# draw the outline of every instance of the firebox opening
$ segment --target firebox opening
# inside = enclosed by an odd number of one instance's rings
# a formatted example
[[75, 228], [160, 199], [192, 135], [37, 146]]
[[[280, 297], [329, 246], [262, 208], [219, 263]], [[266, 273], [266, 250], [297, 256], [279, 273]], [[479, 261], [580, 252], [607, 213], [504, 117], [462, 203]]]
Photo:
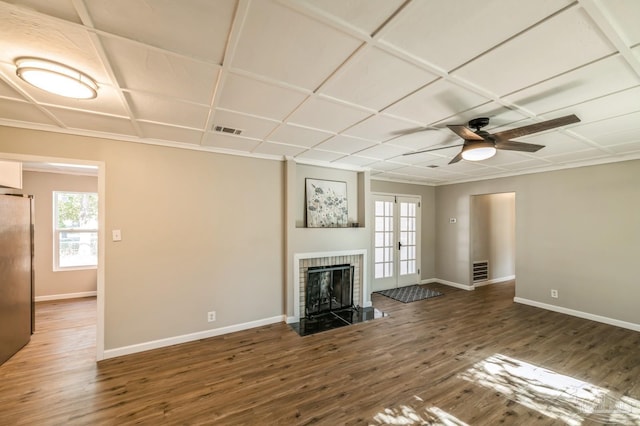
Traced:
[[305, 313], [306, 318], [312, 318], [317, 315], [335, 312], [347, 309], [358, 310], [353, 301], [354, 271], [354, 266], [347, 264], [338, 265], [309, 267], [307, 271]]

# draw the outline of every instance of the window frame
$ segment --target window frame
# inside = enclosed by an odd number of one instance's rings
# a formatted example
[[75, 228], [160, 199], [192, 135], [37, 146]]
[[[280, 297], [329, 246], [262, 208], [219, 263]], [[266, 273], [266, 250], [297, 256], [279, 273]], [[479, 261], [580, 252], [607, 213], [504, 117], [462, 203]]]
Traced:
[[[52, 209], [53, 213], [52, 217], [53, 235], [53, 271], [56, 272], [62, 271], [85, 270], [97, 269], [98, 265], [98, 257], [96, 254], [96, 263], [91, 265], [80, 265], [60, 266], [60, 232], [73, 233], [96, 233], [96, 240], [99, 236], [98, 227], [94, 228], [58, 228], [58, 198], [57, 194], [83, 194], [95, 195], [98, 200], [98, 193], [90, 191], [70, 191], [58, 190], [56, 191], [52, 191]], [[100, 212], [99, 211], [98, 207], [96, 207], [96, 213]], [[96, 219], [96, 226], [100, 222]]]

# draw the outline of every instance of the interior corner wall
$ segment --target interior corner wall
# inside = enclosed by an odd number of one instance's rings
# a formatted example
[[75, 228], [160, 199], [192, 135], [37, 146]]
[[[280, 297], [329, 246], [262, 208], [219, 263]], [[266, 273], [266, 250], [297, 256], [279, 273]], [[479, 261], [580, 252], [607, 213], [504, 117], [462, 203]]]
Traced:
[[375, 193], [383, 193], [397, 195], [411, 195], [420, 196], [422, 201], [421, 208], [422, 217], [421, 222], [421, 279], [425, 280], [436, 278], [435, 261], [436, 256], [435, 247], [436, 236], [435, 223], [435, 215], [436, 211], [435, 198], [435, 187], [429, 186], [377, 180], [371, 179], [371, 191]]
[[[637, 255], [640, 251], [640, 224], [637, 213], [640, 209], [640, 159], [621, 162], [567, 169], [557, 171], [436, 187], [436, 276], [443, 280], [470, 285], [470, 196], [498, 192], [516, 192], [516, 297], [581, 312], [640, 325], [640, 311], [637, 306], [640, 295], [636, 269]], [[550, 298], [550, 289], [558, 289], [559, 299]], [[457, 217], [457, 223], [449, 223], [449, 217]]]
[[[282, 292], [284, 278], [283, 181], [282, 162], [137, 143], [0, 126], [0, 153], [40, 156], [68, 160], [102, 161], [105, 165], [105, 236], [113, 229], [121, 229], [122, 242], [105, 241], [104, 325], [105, 351], [229, 327], [236, 327], [267, 319], [281, 319], [284, 311]], [[207, 311], [216, 310], [217, 321], [207, 322]]]
[[53, 191], [86, 192], [97, 192], [97, 177], [43, 172], [23, 171], [23, 188], [22, 193], [34, 196], [35, 211], [34, 234], [35, 262], [34, 266], [35, 278], [35, 297], [52, 296], [62, 296], [70, 294], [96, 292], [97, 286], [97, 269], [85, 269], [53, 271]]

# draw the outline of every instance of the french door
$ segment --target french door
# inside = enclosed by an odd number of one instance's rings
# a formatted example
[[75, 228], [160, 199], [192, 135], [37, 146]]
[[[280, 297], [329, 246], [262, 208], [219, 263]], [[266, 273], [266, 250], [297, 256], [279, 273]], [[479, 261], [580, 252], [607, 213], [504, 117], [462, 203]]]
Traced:
[[419, 283], [420, 279], [420, 198], [416, 197], [381, 195], [373, 195], [373, 278], [372, 286], [374, 291], [389, 289]]

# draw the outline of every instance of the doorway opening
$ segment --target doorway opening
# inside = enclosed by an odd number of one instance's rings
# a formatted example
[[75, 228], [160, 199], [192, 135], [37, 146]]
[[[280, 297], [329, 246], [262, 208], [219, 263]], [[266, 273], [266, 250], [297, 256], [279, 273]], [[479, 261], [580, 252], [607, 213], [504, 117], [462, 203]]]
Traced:
[[516, 241], [515, 228], [516, 215], [515, 192], [471, 195], [470, 206], [470, 282], [474, 287], [511, 280], [515, 279], [515, 245]]
[[[94, 316], [95, 332], [95, 344], [96, 362], [104, 359], [104, 251], [105, 245], [104, 241], [105, 211], [105, 168], [103, 162], [94, 161], [4, 153], [0, 153], [0, 159], [23, 163], [24, 173], [40, 174], [49, 173], [54, 173], [64, 181], [64, 176], [81, 175], [88, 175], [90, 170], [94, 180], [91, 192], [98, 192], [97, 267], [94, 271], [95, 291], [87, 292], [83, 291], [79, 292], [61, 290], [53, 297], [42, 296], [34, 299], [39, 302], [46, 302], [66, 298], [62, 296], [66, 293], [71, 297], [79, 298], [95, 296], [95, 312]], [[38, 229], [42, 230], [42, 226], [38, 227], [38, 220], [37, 211], [53, 213], [52, 205], [46, 201], [36, 199], [36, 245], [38, 241]], [[47, 241], [39, 244], [53, 247], [53, 232], [45, 232], [41, 235], [46, 234]], [[51, 264], [52, 255], [47, 258], [41, 260], [47, 264], [40, 267], [49, 269], [49, 274], [53, 268]], [[43, 279], [44, 274], [37, 274], [38, 266], [36, 266], [36, 289], [39, 281]], [[21, 193], [29, 193], [30, 189], [23, 186], [23, 190], [15, 190]], [[38, 325], [36, 320], [36, 332], [38, 329]], [[47, 179], [39, 180], [46, 183]]]

